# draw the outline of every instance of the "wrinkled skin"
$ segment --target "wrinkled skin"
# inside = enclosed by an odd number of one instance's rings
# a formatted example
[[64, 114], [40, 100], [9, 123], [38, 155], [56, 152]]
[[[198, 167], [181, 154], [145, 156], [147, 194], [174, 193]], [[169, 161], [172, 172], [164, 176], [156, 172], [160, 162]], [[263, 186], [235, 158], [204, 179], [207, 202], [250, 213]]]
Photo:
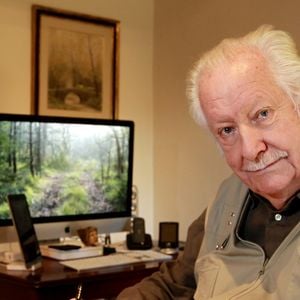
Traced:
[[199, 91], [200, 103], [207, 120], [210, 129], [223, 150], [227, 162], [232, 169], [250, 189], [268, 199], [275, 208], [279, 209], [283, 207], [286, 200], [300, 189], [300, 120], [294, 104], [284, 91], [279, 87], [271, 73], [263, 57], [257, 51], [240, 51], [235, 58], [211, 71], [206, 70], [200, 79], [200, 87]]

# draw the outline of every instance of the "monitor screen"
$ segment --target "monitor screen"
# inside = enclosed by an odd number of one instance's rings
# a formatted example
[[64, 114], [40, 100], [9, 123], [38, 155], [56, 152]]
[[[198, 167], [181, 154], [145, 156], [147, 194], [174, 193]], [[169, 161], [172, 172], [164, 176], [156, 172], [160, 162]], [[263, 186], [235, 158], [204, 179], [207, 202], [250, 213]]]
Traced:
[[7, 195], [22, 193], [26, 195], [31, 215], [35, 224], [59, 222], [127, 217], [131, 215], [131, 202], [133, 155], [133, 143], [134, 125], [132, 121], [88, 119], [38, 116], [26, 115], [0, 115], [0, 226], [12, 225], [7, 199]]

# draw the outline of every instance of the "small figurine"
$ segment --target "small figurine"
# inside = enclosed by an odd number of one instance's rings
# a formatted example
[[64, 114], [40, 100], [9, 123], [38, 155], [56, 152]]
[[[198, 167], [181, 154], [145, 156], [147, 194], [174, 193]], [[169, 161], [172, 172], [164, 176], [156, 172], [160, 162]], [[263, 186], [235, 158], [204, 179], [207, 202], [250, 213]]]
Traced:
[[85, 246], [95, 246], [99, 245], [97, 228], [89, 226], [89, 227], [81, 229], [80, 229], [77, 231], [78, 235]]

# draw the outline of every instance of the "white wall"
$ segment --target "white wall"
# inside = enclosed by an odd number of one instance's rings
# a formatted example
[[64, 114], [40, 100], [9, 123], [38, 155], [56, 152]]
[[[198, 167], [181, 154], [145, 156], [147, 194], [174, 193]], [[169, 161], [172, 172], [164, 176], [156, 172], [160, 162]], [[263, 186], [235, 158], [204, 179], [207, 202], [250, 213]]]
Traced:
[[196, 126], [189, 116], [187, 101], [185, 96], [186, 82], [186, 76], [192, 65], [202, 52], [209, 49], [222, 39], [226, 37], [242, 35], [264, 23], [272, 24], [277, 27], [291, 32], [300, 46], [300, 20], [299, 15], [300, 5], [298, 0], [225, 0], [155, 0], [154, 43], [154, 178], [154, 223], [171, 220], [180, 222], [180, 238], [185, 239], [187, 228], [191, 221], [200, 214], [209, 201], [213, 199], [220, 182], [230, 172], [213, 142], [202, 129]]
[[31, 4], [36, 4], [119, 20], [121, 28], [120, 41], [120, 73], [119, 118], [134, 120], [136, 125], [135, 139], [134, 172], [134, 183], [138, 186], [140, 203], [139, 211], [141, 216], [146, 217], [146, 227], [150, 233], [153, 228], [153, 8], [153, 0], [80, 0], [76, 1], [66, 0], [38, 0], [34, 1], [26, 0], [0, 0], [0, 113], [20, 113], [29, 114], [31, 105], [30, 89], [31, 79]]

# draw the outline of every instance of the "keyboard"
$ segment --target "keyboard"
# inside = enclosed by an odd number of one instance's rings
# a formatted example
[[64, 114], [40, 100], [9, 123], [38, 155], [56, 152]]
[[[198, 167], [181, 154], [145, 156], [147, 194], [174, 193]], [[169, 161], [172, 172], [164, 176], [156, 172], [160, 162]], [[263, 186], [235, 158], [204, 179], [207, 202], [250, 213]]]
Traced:
[[70, 260], [64, 261], [59, 263], [65, 266], [79, 271], [81, 270], [85, 270], [97, 268], [117, 266], [123, 265], [143, 262], [160, 261], [164, 261], [171, 260], [172, 256], [168, 255], [152, 250], [143, 250], [141, 251], [127, 251], [119, 252], [105, 256], [100, 256], [80, 259]]

